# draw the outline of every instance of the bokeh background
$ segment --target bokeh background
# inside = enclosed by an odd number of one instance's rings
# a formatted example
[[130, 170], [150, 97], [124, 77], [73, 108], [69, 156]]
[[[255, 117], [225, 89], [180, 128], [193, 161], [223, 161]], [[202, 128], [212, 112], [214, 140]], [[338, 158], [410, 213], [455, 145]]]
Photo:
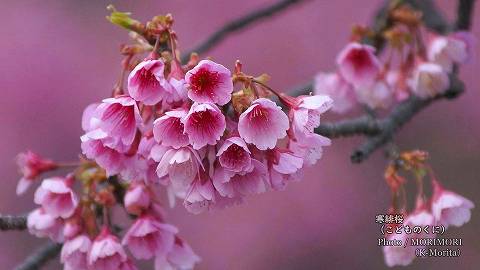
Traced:
[[[18, 152], [30, 149], [57, 160], [74, 160], [79, 152], [80, 118], [84, 106], [108, 96], [119, 73], [119, 44], [128, 41], [126, 32], [105, 21], [107, 1], [13, 1], [0, 0], [0, 33], [0, 214], [23, 214], [33, 208], [33, 190], [21, 198], [14, 195], [18, 176], [14, 158]], [[382, 251], [375, 243], [381, 234], [374, 220], [375, 214], [384, 213], [389, 203], [389, 193], [382, 177], [386, 162], [380, 150], [362, 165], [352, 165], [349, 160], [350, 151], [363, 139], [336, 139], [317, 166], [308, 169], [302, 182], [290, 184], [285, 192], [271, 192], [248, 199], [246, 204], [222, 211], [191, 215], [180, 206], [169, 210], [169, 221], [179, 227], [182, 235], [203, 259], [198, 269], [384, 269]], [[236, 59], [241, 59], [247, 72], [251, 74], [269, 73], [272, 77], [271, 86], [285, 91], [312, 78], [316, 72], [333, 70], [335, 56], [348, 39], [352, 23], [369, 23], [376, 8], [383, 0], [358, 1], [354, 0], [329, 1], [317, 0], [301, 4], [228, 38], [208, 53], [217, 61], [231, 68]], [[467, 92], [454, 102], [441, 101], [421, 113], [397, 134], [397, 143], [403, 149], [420, 148], [431, 152], [431, 163], [445, 186], [471, 199], [480, 207], [480, 173], [479, 76], [480, 61], [473, 61], [461, 69], [461, 77], [467, 85]], [[158, 14], [172, 13], [176, 19], [175, 28], [180, 38], [181, 49], [189, 49], [231, 19], [268, 4], [274, 0], [225, 1], [221, 0], [199, 1], [112, 1], [119, 10], [132, 11], [135, 17], [144, 21]], [[447, 236], [465, 238], [461, 258], [417, 259], [407, 269], [475, 269], [480, 263], [480, 214], [477, 207], [470, 222], [462, 227], [449, 230]], [[36, 238], [25, 232], [2, 232], [0, 236], [0, 269], [10, 269], [46, 240]], [[457, 0], [439, 0], [439, 5], [448, 18], [453, 19]], [[475, 20], [473, 31], [478, 37], [480, 29], [480, 20]], [[58, 262], [52, 261], [46, 269], [60, 269]], [[334, 120], [339, 117], [329, 113], [322, 119]], [[473, 18], [478, 17], [480, 10], [478, 4]], [[142, 269], [151, 269], [151, 264], [145, 264]]]

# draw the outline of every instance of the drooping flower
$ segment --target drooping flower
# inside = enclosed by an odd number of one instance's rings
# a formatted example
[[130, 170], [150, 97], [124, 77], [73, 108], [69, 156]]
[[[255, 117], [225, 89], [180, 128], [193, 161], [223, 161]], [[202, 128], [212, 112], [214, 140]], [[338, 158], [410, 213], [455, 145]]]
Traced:
[[54, 217], [58, 217], [67, 218], [71, 216], [74, 212], [78, 204], [78, 199], [71, 187], [73, 179], [70, 176], [66, 178], [57, 177], [45, 179], [35, 193], [34, 199], [35, 203], [41, 205], [46, 212], [50, 215]]
[[189, 270], [193, 269], [196, 263], [200, 262], [200, 257], [195, 254], [190, 246], [180, 238], [176, 237], [175, 242], [172, 248], [169, 253], [165, 256], [157, 256], [155, 260], [155, 270], [174, 270], [172, 269], [181, 270]]
[[207, 172], [203, 170], [201, 170], [196, 178], [192, 183], [189, 189], [186, 193], [184, 200], [184, 205], [187, 210], [192, 213], [197, 214], [209, 209], [215, 204], [215, 189], [211, 180]]
[[63, 228], [63, 223], [62, 219], [53, 216], [49, 214], [42, 208], [37, 208], [30, 213], [27, 218], [27, 226], [30, 233], [38, 237], [48, 237], [54, 241], [59, 242], [63, 242], [63, 236], [62, 232]]
[[178, 149], [171, 149], [158, 155], [154, 153], [157, 148], [152, 149], [152, 156], [159, 162], [156, 173], [160, 178], [168, 176], [173, 190], [177, 196], [184, 198], [191, 183], [198, 173], [201, 166], [201, 160], [196, 150], [192, 149], [189, 147], [185, 147]]
[[451, 191], [444, 189], [436, 180], [433, 183], [434, 188], [431, 206], [433, 214], [438, 223], [447, 227], [451, 225], [459, 227], [466, 223], [470, 220], [471, 214], [471, 210], [474, 206], [473, 202]]
[[375, 55], [375, 47], [354, 42], [351, 42], [341, 51], [337, 57], [337, 64], [340, 72], [344, 79], [356, 87], [371, 84], [377, 77], [381, 68], [380, 62]]
[[189, 84], [188, 97], [196, 102], [205, 103], [215, 103], [219, 105], [224, 105], [230, 101], [233, 88], [233, 82], [231, 78], [231, 74], [228, 69], [221, 65], [209, 60], [202, 60], [192, 69], [186, 73], [185, 80]]
[[190, 144], [192, 145], [194, 149], [199, 149], [206, 145], [215, 145], [225, 131], [226, 125], [225, 117], [216, 105], [209, 103], [194, 103], [191, 107], [189, 112], [182, 120], [184, 127], [184, 131], [188, 136]]
[[272, 101], [264, 98], [256, 99], [247, 110], [240, 115], [238, 125], [238, 131], [241, 137], [248, 143], [254, 144], [258, 149], [263, 150], [274, 148], [277, 142], [277, 140], [286, 136], [286, 132], [289, 127], [289, 121], [287, 115], [283, 112], [281, 108]]
[[173, 245], [175, 236], [178, 232], [178, 229], [171, 225], [162, 223], [151, 216], [145, 215], [136, 219], [127, 232], [122, 240], [122, 244], [128, 247], [131, 253], [138, 259], [149, 259], [155, 256], [161, 256], [167, 254], [171, 249]]
[[95, 160], [96, 163], [103, 168], [104, 168], [108, 176], [114, 175], [119, 173], [123, 170], [125, 166], [124, 162], [126, 158], [124, 154], [120, 153], [114, 149], [104, 145], [101, 139], [97, 139], [95, 136], [96, 132], [94, 131], [81, 136], [81, 146], [82, 152], [87, 158]]
[[357, 88], [355, 90], [356, 95], [359, 102], [366, 105], [372, 109], [381, 108], [387, 108], [391, 103], [394, 97], [394, 93], [389, 85], [385, 81], [381, 80], [376, 80], [373, 84], [369, 85], [365, 85]]
[[85, 234], [81, 234], [70, 240], [66, 241], [63, 245], [61, 252], [61, 261], [64, 265], [64, 269], [68, 270], [83, 269], [88, 269], [87, 264], [87, 255], [90, 249], [91, 245], [91, 241], [89, 237]]
[[252, 158], [252, 170], [243, 174], [237, 174], [219, 167], [215, 171], [213, 182], [214, 186], [221, 196], [232, 198], [238, 196], [244, 196], [262, 193], [267, 190], [268, 179], [266, 166], [262, 163]]
[[[410, 264], [416, 256], [415, 253], [415, 249], [420, 247], [410, 245], [410, 242], [405, 246], [384, 246], [383, 250], [385, 262], [389, 267], [397, 266], [398, 265], [405, 266]], [[403, 226], [409, 226], [410, 230], [415, 226], [420, 226], [423, 228], [426, 226], [430, 227], [435, 225], [435, 220], [433, 215], [426, 209], [426, 205], [422, 204], [417, 205], [416, 210], [411, 214], [406, 217], [403, 223]], [[409, 240], [408, 234], [403, 230], [401, 230], [401, 234], [396, 234], [395, 232], [387, 237], [387, 239], [392, 240], [394, 239], [403, 241], [402, 243]], [[415, 234], [415, 238], [433, 238], [436, 236], [433, 234], [428, 234], [422, 231], [423, 232], [419, 234]]]
[[223, 144], [219, 149], [216, 155], [220, 158], [218, 158], [220, 165], [226, 169], [230, 170], [234, 172], [248, 171], [251, 167], [251, 161], [250, 152], [245, 142], [242, 138], [234, 136], [236, 137], [231, 137], [225, 140]]
[[448, 36], [438, 36], [434, 38], [429, 47], [428, 52], [428, 59], [433, 62], [443, 67], [447, 71], [452, 71], [453, 63], [463, 63], [467, 61], [471, 53], [470, 53], [472, 42], [471, 34], [464, 34], [467, 32], [459, 32]]
[[303, 167], [303, 158], [292, 153], [293, 152], [283, 150], [282, 151], [275, 149], [269, 152], [267, 156], [268, 164], [270, 185], [273, 189], [278, 190], [283, 190], [288, 182], [295, 179], [295, 173]]
[[17, 185], [16, 191], [17, 195], [22, 195], [37, 178], [41, 174], [48, 171], [56, 169], [59, 166], [54, 162], [52, 160], [46, 159], [31, 151], [25, 151], [27, 152], [18, 154], [16, 159], [19, 169], [23, 176], [19, 181]]
[[422, 98], [433, 97], [444, 92], [448, 89], [449, 85], [449, 78], [447, 74], [443, 68], [439, 65], [432, 63], [422, 63], [417, 66], [412, 79], [410, 82], [410, 86], [413, 93]]
[[321, 157], [323, 153], [323, 147], [331, 145], [331, 140], [328, 138], [315, 133], [311, 133], [309, 134], [305, 134], [301, 140], [290, 140], [288, 147], [291, 152], [296, 156], [302, 157], [304, 161], [304, 165], [308, 165], [310, 166], [315, 164]]
[[103, 227], [100, 233], [93, 242], [87, 258], [88, 265], [91, 269], [106, 270], [110, 270], [119, 268], [122, 264], [128, 260], [127, 256], [124, 250], [117, 237], [110, 233], [109, 229], [107, 227]]
[[332, 107], [333, 101], [330, 97], [323, 95], [317, 95], [313, 96], [302, 96], [295, 98], [295, 104], [291, 106], [290, 115], [292, 122], [292, 129], [297, 140], [302, 140], [306, 137], [310, 136], [314, 132], [314, 128], [318, 127], [320, 124], [320, 115], [328, 110]]
[[348, 83], [337, 73], [326, 73], [320, 72], [315, 76], [314, 81], [314, 93], [317, 95], [327, 95], [333, 99], [333, 103], [332, 110], [337, 113], [344, 113], [348, 111], [352, 108], [355, 103], [355, 97], [353, 87]]
[[125, 194], [124, 199], [124, 206], [128, 213], [136, 215], [139, 215], [149, 207], [151, 202], [150, 195], [146, 188], [144, 184], [140, 182], [134, 182], [130, 184], [128, 189]]
[[154, 123], [153, 132], [155, 140], [165, 146], [170, 146], [176, 148], [180, 148], [189, 144], [188, 134], [184, 134], [184, 125], [181, 120], [183, 118], [188, 114], [185, 110], [175, 110], [166, 112], [163, 116], [155, 120]]
[[166, 91], [162, 85], [165, 81], [164, 74], [164, 64], [162, 60], [144, 60], [136, 66], [128, 76], [128, 91], [130, 96], [137, 101], [142, 102], [147, 105], [153, 105], [159, 102], [165, 96], [167, 96]]
[[[121, 151], [128, 151], [129, 147], [133, 142], [136, 136], [137, 128], [143, 122], [137, 106], [135, 100], [127, 96], [117, 96], [119, 97], [104, 99], [97, 109], [96, 115], [97, 114], [99, 118], [98, 128], [106, 134], [103, 139], [107, 137], [111, 139], [111, 141], [103, 141], [108, 147]], [[98, 134], [98, 138], [102, 138], [102, 136]]]

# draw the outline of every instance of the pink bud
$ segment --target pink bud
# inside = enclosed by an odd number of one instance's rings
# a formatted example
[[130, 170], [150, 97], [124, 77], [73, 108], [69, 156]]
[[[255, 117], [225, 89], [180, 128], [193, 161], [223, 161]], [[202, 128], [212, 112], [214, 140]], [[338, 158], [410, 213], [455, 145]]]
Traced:
[[137, 182], [132, 182], [125, 195], [124, 200], [124, 204], [126, 209], [128, 213], [136, 215], [140, 215], [144, 211], [150, 206], [150, 195], [146, 188], [144, 184]]
[[55, 169], [59, 166], [51, 160], [46, 159], [31, 151], [27, 151], [24, 153], [19, 153], [16, 159], [17, 165], [23, 176], [18, 183], [16, 192], [18, 196], [19, 195], [23, 194], [38, 176], [43, 173]]

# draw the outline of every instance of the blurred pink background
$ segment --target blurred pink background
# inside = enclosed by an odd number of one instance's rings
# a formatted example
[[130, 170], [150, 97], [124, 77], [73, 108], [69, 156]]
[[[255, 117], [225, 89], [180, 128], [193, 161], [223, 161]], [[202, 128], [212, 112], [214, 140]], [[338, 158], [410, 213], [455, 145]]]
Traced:
[[[79, 152], [80, 118], [84, 106], [108, 96], [119, 73], [119, 44], [128, 41], [127, 32], [105, 21], [107, 1], [1, 1], [0, 22], [0, 83], [2, 94], [0, 101], [0, 169], [2, 173], [0, 195], [0, 214], [21, 214], [33, 209], [33, 190], [21, 198], [14, 196], [18, 176], [14, 158], [18, 152], [30, 149], [53, 159], [66, 161], [75, 159]], [[316, 167], [307, 169], [304, 181], [288, 185], [285, 192], [271, 192], [248, 199], [246, 204], [222, 211], [191, 215], [180, 206], [169, 210], [168, 220], [179, 227], [182, 235], [203, 259], [197, 269], [385, 269], [382, 253], [376, 242], [381, 233], [374, 221], [375, 214], [384, 213], [389, 204], [389, 193], [382, 177], [386, 162], [380, 150], [362, 165], [352, 165], [348, 159], [352, 149], [361, 142], [360, 138], [335, 140]], [[311, 79], [316, 72], [333, 70], [335, 54], [345, 45], [352, 23], [369, 23], [371, 16], [382, 0], [359, 1], [349, 0], [337, 1], [315, 0], [298, 5], [227, 39], [208, 53], [217, 61], [231, 68], [236, 59], [241, 59], [247, 72], [251, 74], [269, 73], [272, 77], [271, 85], [277, 89], [288, 90]], [[480, 77], [474, 75], [480, 68], [480, 61], [474, 61], [462, 68], [461, 75], [467, 86], [467, 92], [454, 102], [442, 101], [427, 109], [401, 130], [396, 138], [401, 149], [421, 148], [430, 152], [432, 165], [445, 186], [473, 200], [477, 206], [469, 223], [462, 227], [450, 229], [445, 237], [464, 237], [461, 258], [417, 259], [407, 269], [472, 269], [480, 263], [480, 218], [478, 210], [480, 206], [479, 164], [480, 160], [479, 91]], [[133, 11], [134, 17], [145, 21], [158, 14], [172, 13], [176, 19], [175, 28], [179, 36], [181, 49], [189, 49], [226, 22], [252, 10], [270, 4], [272, 0], [226, 1], [219, 0], [202, 1], [118, 1], [114, 3], [119, 10]], [[36, 239], [25, 232], [1, 232], [0, 237], [0, 269], [11, 269], [46, 239]], [[457, 0], [437, 1], [448, 17], [452, 19]], [[476, 20], [472, 31], [479, 37], [480, 20]], [[58, 262], [51, 262], [45, 269], [60, 269]], [[323, 120], [334, 120], [338, 117], [330, 112]], [[476, 6], [475, 15], [480, 13], [480, 5]], [[151, 269], [151, 264], [145, 264], [142, 269]]]

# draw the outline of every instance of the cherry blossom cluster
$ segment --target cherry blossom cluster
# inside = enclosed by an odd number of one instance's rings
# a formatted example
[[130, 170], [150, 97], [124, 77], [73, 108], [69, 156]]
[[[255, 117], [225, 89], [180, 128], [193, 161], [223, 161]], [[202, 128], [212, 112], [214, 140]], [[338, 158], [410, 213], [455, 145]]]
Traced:
[[[427, 153], [420, 151], [403, 152], [398, 158], [388, 166], [385, 175], [386, 180], [391, 190], [392, 196], [392, 204], [389, 211], [396, 214], [402, 214], [406, 217], [403, 222], [403, 226], [419, 226], [423, 227], [427, 226], [431, 227], [441, 225], [447, 228], [451, 226], [459, 227], [469, 221], [471, 216], [471, 210], [474, 206], [473, 202], [458, 194], [452, 191], [445, 189], [436, 178], [431, 167], [426, 163]], [[404, 266], [408, 265], [416, 258], [415, 249], [423, 247], [412, 246], [409, 240], [409, 235], [402, 230], [401, 233], [386, 234], [387, 240], [401, 240], [403, 246], [384, 246], [383, 251], [385, 262], [389, 267], [400, 265]], [[415, 207], [411, 212], [407, 211], [406, 191], [405, 184], [407, 180], [399, 174], [402, 170], [413, 174], [417, 183], [417, 191]], [[430, 179], [432, 194], [429, 199], [424, 192], [424, 178], [428, 175]], [[432, 233], [428, 234], [423, 231], [420, 235], [415, 235], [415, 238], [434, 238], [437, 236]], [[407, 242], [404, 247], [403, 242]]]
[[364, 105], [371, 109], [387, 108], [395, 102], [403, 101], [411, 95], [415, 95], [423, 99], [430, 98], [443, 93], [450, 87], [449, 75], [456, 65], [464, 63], [471, 58], [473, 42], [473, 36], [468, 32], [455, 32], [445, 36], [433, 33], [428, 33], [428, 42], [422, 39], [422, 30], [418, 27], [407, 26], [401, 22], [390, 30], [384, 33], [387, 44], [382, 53], [373, 46], [361, 42], [363, 37], [368, 36], [365, 29], [357, 29], [352, 37], [352, 41], [345, 46], [337, 56], [336, 60], [337, 68], [336, 72], [328, 73], [321, 72], [316, 75], [314, 82], [315, 94], [328, 94], [335, 102], [332, 111], [339, 113], [347, 113], [356, 103]]
[[[187, 210], [195, 213], [241, 203], [247, 196], [271, 190], [283, 190], [289, 182], [300, 179], [300, 173], [304, 167], [315, 164], [322, 155], [322, 147], [330, 145], [330, 140], [315, 133], [314, 129], [320, 125], [320, 115], [331, 108], [333, 101], [326, 95], [310, 95], [294, 97], [279, 93], [266, 85], [269, 78], [266, 74], [256, 77], [243, 73], [241, 64], [238, 60], [233, 71], [209, 59], [200, 60], [194, 53], [188, 64], [182, 65], [178, 59], [176, 34], [171, 29], [172, 17], [162, 16], [149, 24], [157, 41], [154, 47], [138, 36], [133, 36], [137, 44], [122, 46], [124, 57], [122, 74], [110, 97], [85, 107], [81, 124], [85, 133], [81, 136], [82, 155], [78, 164], [63, 164], [54, 162], [30, 152], [19, 156], [19, 164], [24, 175], [18, 185], [18, 194], [23, 193], [41, 174], [72, 165], [77, 168], [64, 177], [51, 177], [43, 180], [35, 193], [34, 202], [40, 206], [28, 215], [29, 232], [39, 237], [48, 237], [63, 244], [61, 259], [65, 269], [136, 269], [135, 260], [154, 259], [155, 269], [192, 269], [200, 260], [187, 243], [180, 238], [176, 226], [166, 223], [161, 198], [163, 193], [172, 207], [179, 198]], [[111, 217], [113, 207], [121, 207], [133, 222], [126, 229]], [[147, 58], [134, 59], [147, 51]]]

